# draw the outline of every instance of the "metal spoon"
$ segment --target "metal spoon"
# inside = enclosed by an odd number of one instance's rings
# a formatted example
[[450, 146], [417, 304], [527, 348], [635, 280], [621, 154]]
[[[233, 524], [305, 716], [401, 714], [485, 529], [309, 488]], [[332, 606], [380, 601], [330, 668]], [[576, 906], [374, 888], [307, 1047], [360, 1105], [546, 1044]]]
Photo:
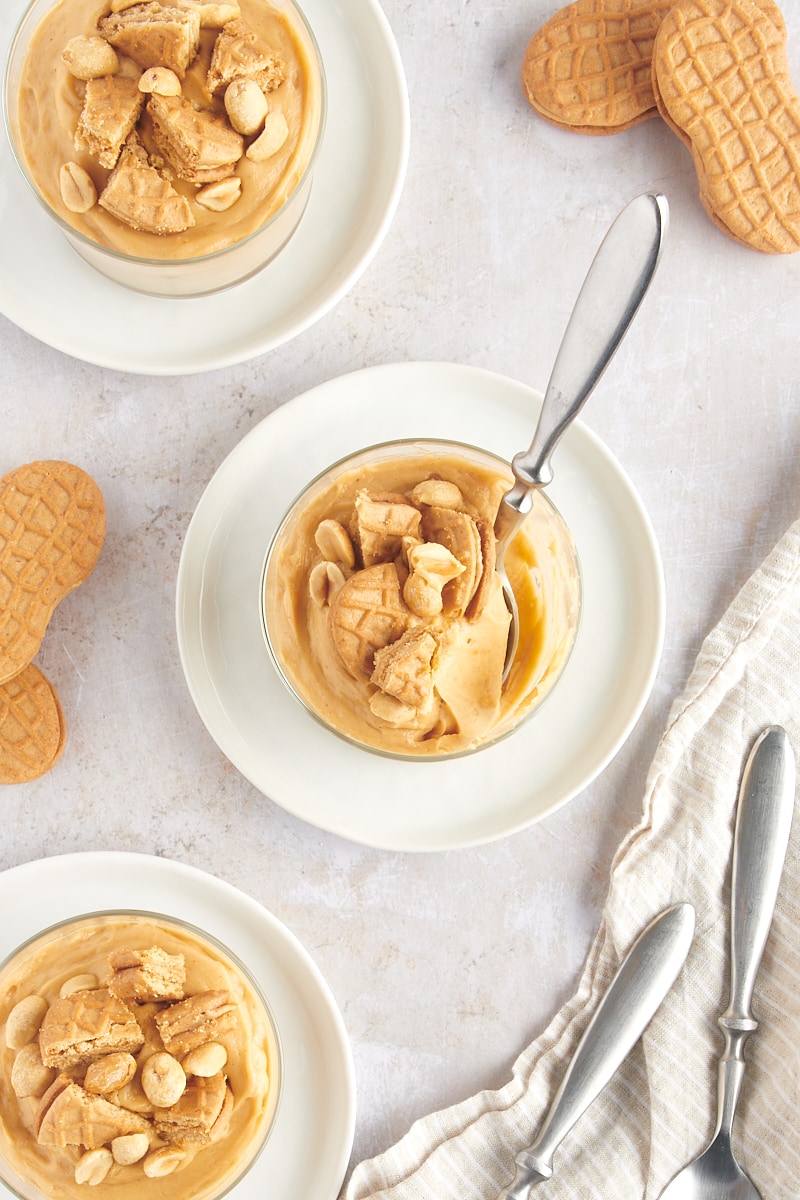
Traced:
[[691, 904], [678, 903], [662, 911], [643, 930], [623, 961], [587, 1026], [563, 1077], [534, 1143], [515, 1156], [516, 1172], [513, 1182], [500, 1193], [496, 1200], [527, 1200], [531, 1187], [552, 1177], [554, 1153], [566, 1135], [611, 1078], [638, 1040], [680, 972], [688, 953], [694, 933], [695, 913]]
[[726, 1039], [718, 1070], [718, 1109], [715, 1133], [709, 1146], [697, 1159], [678, 1173], [662, 1192], [659, 1200], [760, 1200], [760, 1194], [734, 1158], [731, 1143], [732, 1127], [745, 1069], [743, 1050], [745, 1041], [757, 1027], [750, 1008], [756, 977], [772, 920], [791, 825], [795, 790], [795, 763], [787, 735], [782, 728], [775, 726], [767, 728], [755, 742], [744, 770], [737, 808], [732, 871], [730, 950], [731, 954], [731, 989], [729, 1006], [717, 1020]]
[[538, 425], [529, 449], [511, 460], [516, 482], [501, 500], [494, 528], [497, 541], [497, 569], [512, 618], [503, 678], [507, 678], [519, 642], [519, 616], [517, 602], [505, 570], [504, 559], [508, 545], [533, 506], [534, 492], [552, 482], [551, 456], [565, 430], [577, 416], [623, 338], [641, 302], [657, 267], [668, 223], [668, 202], [662, 194], [645, 193], [630, 201], [612, 224], [595, 256], [570, 316], [545, 394]]

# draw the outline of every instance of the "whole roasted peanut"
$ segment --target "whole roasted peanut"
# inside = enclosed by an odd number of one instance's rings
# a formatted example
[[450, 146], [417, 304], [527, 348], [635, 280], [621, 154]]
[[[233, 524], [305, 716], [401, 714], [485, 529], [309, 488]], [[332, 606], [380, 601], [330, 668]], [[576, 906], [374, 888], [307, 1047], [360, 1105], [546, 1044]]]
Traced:
[[116, 73], [119, 67], [119, 61], [116, 51], [105, 39], [99, 36], [85, 36], [79, 35], [69, 40], [62, 53], [62, 59], [70, 73], [76, 78], [85, 81]]
[[182, 1065], [186, 1074], [209, 1078], [223, 1069], [226, 1064], [228, 1055], [225, 1046], [216, 1042], [209, 1042], [190, 1051], [183, 1060]]
[[173, 1146], [165, 1146], [149, 1153], [143, 1163], [144, 1174], [149, 1178], [160, 1178], [172, 1174], [181, 1164], [185, 1158], [185, 1152]]
[[411, 494], [411, 498], [415, 504], [422, 504], [451, 509], [459, 509], [463, 507], [464, 502], [462, 493], [458, 486], [446, 480], [430, 479], [421, 482], [415, 486]]
[[258, 162], [267, 160], [280, 150], [288, 136], [288, 124], [283, 113], [277, 110], [267, 113], [262, 131], [258, 137], [247, 149], [246, 156], [253, 161]]
[[6, 1023], [5, 1038], [6, 1046], [11, 1049], [20, 1049], [35, 1038], [49, 1005], [45, 999], [37, 995], [31, 995], [19, 1001], [10, 1011]]
[[59, 997], [64, 998], [77, 992], [96, 989], [99, 984], [97, 976], [90, 973], [85, 973], [73, 976], [66, 980], [61, 986], [59, 992]]
[[141, 1076], [142, 1089], [150, 1102], [157, 1108], [169, 1108], [178, 1101], [186, 1088], [186, 1073], [178, 1060], [165, 1051], [158, 1051], [147, 1059], [142, 1069]]
[[239, 133], [246, 136], [256, 133], [263, 126], [268, 110], [267, 99], [258, 84], [253, 79], [238, 77], [231, 81], [225, 92], [224, 103], [230, 124]]
[[117, 1136], [111, 1141], [110, 1146], [112, 1155], [115, 1162], [121, 1165], [130, 1165], [139, 1161], [147, 1154], [150, 1147], [150, 1143], [147, 1133], [142, 1132]]
[[130, 1082], [136, 1073], [136, 1061], [130, 1053], [124, 1052], [113, 1052], [90, 1064], [87, 1069], [84, 1081], [84, 1086], [87, 1091], [102, 1095], [117, 1091]]
[[38, 1041], [31, 1041], [21, 1048], [16, 1055], [11, 1070], [10, 1077], [12, 1089], [18, 1098], [41, 1097], [55, 1077], [56, 1072], [42, 1063]]
[[355, 552], [351, 538], [340, 522], [332, 519], [324, 519], [318, 526], [315, 532], [315, 542], [323, 558], [331, 562], [342, 562], [351, 569], [355, 564]]
[[234, 174], [224, 179], [210, 183], [199, 189], [195, 196], [195, 200], [208, 210], [219, 212], [227, 211], [240, 198], [242, 191], [242, 183], [240, 178]]
[[75, 162], [70, 161], [61, 166], [59, 176], [60, 189], [63, 202], [69, 211], [75, 213], [83, 213], [89, 211], [97, 201], [97, 193], [95, 185], [91, 177], [85, 169]]
[[104, 1181], [113, 1163], [112, 1152], [104, 1146], [86, 1151], [77, 1162], [74, 1172], [75, 1183], [96, 1186]]
[[182, 87], [179, 77], [169, 68], [158, 66], [146, 69], [139, 78], [138, 87], [140, 92], [147, 94], [155, 94], [163, 96], [181, 96]]

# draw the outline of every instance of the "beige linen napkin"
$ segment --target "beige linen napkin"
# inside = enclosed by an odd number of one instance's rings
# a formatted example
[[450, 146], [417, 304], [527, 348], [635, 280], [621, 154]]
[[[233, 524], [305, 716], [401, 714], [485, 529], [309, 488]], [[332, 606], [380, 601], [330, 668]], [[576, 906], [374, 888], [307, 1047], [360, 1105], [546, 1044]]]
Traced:
[[[696, 908], [697, 928], [686, 966], [638, 1046], [556, 1152], [553, 1179], [536, 1186], [539, 1200], [655, 1199], [673, 1174], [711, 1139], [716, 1111], [716, 1063], [724, 1042], [715, 1020], [728, 1003], [728, 914], [733, 821], [743, 764], [757, 734], [768, 724], [784, 725], [800, 764], [800, 524], [794, 524], [750, 580], [704, 644], [683, 696], [675, 703], [648, 777], [642, 819], [616, 853], [604, 917], [577, 991], [539, 1039], [520, 1054], [508, 1084], [418, 1121], [395, 1147], [356, 1168], [345, 1191], [346, 1200], [492, 1200], [513, 1176], [513, 1155], [533, 1139], [572, 1051], [623, 955], [650, 918], [673, 901], [689, 900]], [[800, 819], [796, 812], [774, 920], [757, 982], [753, 1010], [760, 1026], [746, 1046], [747, 1069], [733, 1138], [738, 1159], [766, 1200], [796, 1200], [800, 1188]]]

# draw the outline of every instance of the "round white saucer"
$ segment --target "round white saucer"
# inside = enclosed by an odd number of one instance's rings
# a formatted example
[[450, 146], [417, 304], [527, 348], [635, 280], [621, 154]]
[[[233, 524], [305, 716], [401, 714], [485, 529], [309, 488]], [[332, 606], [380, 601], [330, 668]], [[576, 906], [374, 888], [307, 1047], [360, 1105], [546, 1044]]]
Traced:
[[[284, 1062], [284, 1080], [275, 1126], [261, 1155], [235, 1192], [239, 1200], [260, 1200], [265, 1194], [285, 1200], [336, 1200], [347, 1168], [355, 1126], [355, 1082], [350, 1046], [338, 1008], [317, 967], [302, 946], [282, 924], [254, 900], [225, 882], [188, 866], [154, 856], [125, 853], [104, 852], [63, 855], [27, 863], [0, 873], [0, 910], [4, 914], [0, 936], [0, 961], [36, 932], [66, 918], [102, 910], [126, 908], [156, 912], [186, 920], [217, 938], [247, 964], [267, 997], [279, 1028]], [[13, 1195], [0, 1183], [0, 1195]]]
[[[289, 341], [330, 310], [363, 273], [381, 244], [395, 211], [405, 177], [409, 144], [409, 105], [404, 74], [394, 37], [377, 0], [303, 0], [303, 7], [319, 43], [328, 83], [328, 119], [309, 204], [295, 236], [277, 259], [253, 279], [212, 297], [175, 300], [147, 297], [111, 283], [83, 262], [34, 200], [13, 159], [5, 130], [0, 136], [0, 312], [37, 339], [86, 362], [135, 373], [161, 375], [196, 373], [245, 361]], [[3, 57], [28, 0], [5, 0], [0, 9], [0, 53]]]
[[412, 363], [371, 368], [332, 380], [283, 405], [250, 432], [219, 467], [194, 513], [182, 551], [177, 584], [177, 631], [183, 669], [197, 710], [223, 753], [264, 795], [308, 822], [361, 843], [393, 850], [441, 850], [490, 841], [530, 825], [576, 795], [604, 768], [628, 736], [650, 692], [661, 653], [664, 631], [664, 589], [661, 562], [651, 525], [632, 484], [606, 447], [579, 421], [568, 430], [557, 450], [551, 496], [573, 532], [582, 568], [584, 595], [580, 631], [565, 673], [538, 714], [511, 737], [493, 747], [451, 762], [404, 762], [362, 752], [322, 728], [289, 697], [269, 658], [258, 619], [261, 564], [272, 534], [292, 500], [321, 469], [361, 446], [397, 438], [456, 438], [508, 457], [530, 443], [542, 397], [524, 385], [488, 372], [453, 365]]

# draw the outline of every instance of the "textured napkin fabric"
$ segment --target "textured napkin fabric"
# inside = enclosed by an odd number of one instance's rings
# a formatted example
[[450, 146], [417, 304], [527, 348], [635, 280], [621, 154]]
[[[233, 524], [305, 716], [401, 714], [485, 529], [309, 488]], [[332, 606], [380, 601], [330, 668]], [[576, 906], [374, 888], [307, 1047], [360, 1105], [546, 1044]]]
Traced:
[[[654, 1200], [675, 1172], [704, 1148], [713, 1133], [716, 1111], [717, 1060], [724, 1046], [717, 1019], [729, 1000], [729, 902], [733, 823], [743, 765], [758, 733], [771, 723], [785, 727], [800, 765], [800, 521], [790, 528], [704, 643], [684, 695], [675, 704], [647, 780], [642, 820], [616, 852], [603, 920], [576, 993], [540, 1038], [519, 1056], [508, 1084], [418, 1121], [395, 1147], [356, 1168], [345, 1191], [346, 1200], [491, 1200], [514, 1176], [514, 1154], [533, 1140], [571, 1054], [621, 959], [645, 924], [668, 904], [687, 899], [696, 907], [696, 933], [685, 967], [639, 1044], [555, 1153], [553, 1178], [536, 1186], [537, 1200]], [[797, 1200], [800, 1181], [800, 821], [797, 805], [774, 920], [756, 985], [752, 1011], [760, 1026], [745, 1044], [747, 1065], [734, 1132], [736, 1156], [766, 1200]]]

